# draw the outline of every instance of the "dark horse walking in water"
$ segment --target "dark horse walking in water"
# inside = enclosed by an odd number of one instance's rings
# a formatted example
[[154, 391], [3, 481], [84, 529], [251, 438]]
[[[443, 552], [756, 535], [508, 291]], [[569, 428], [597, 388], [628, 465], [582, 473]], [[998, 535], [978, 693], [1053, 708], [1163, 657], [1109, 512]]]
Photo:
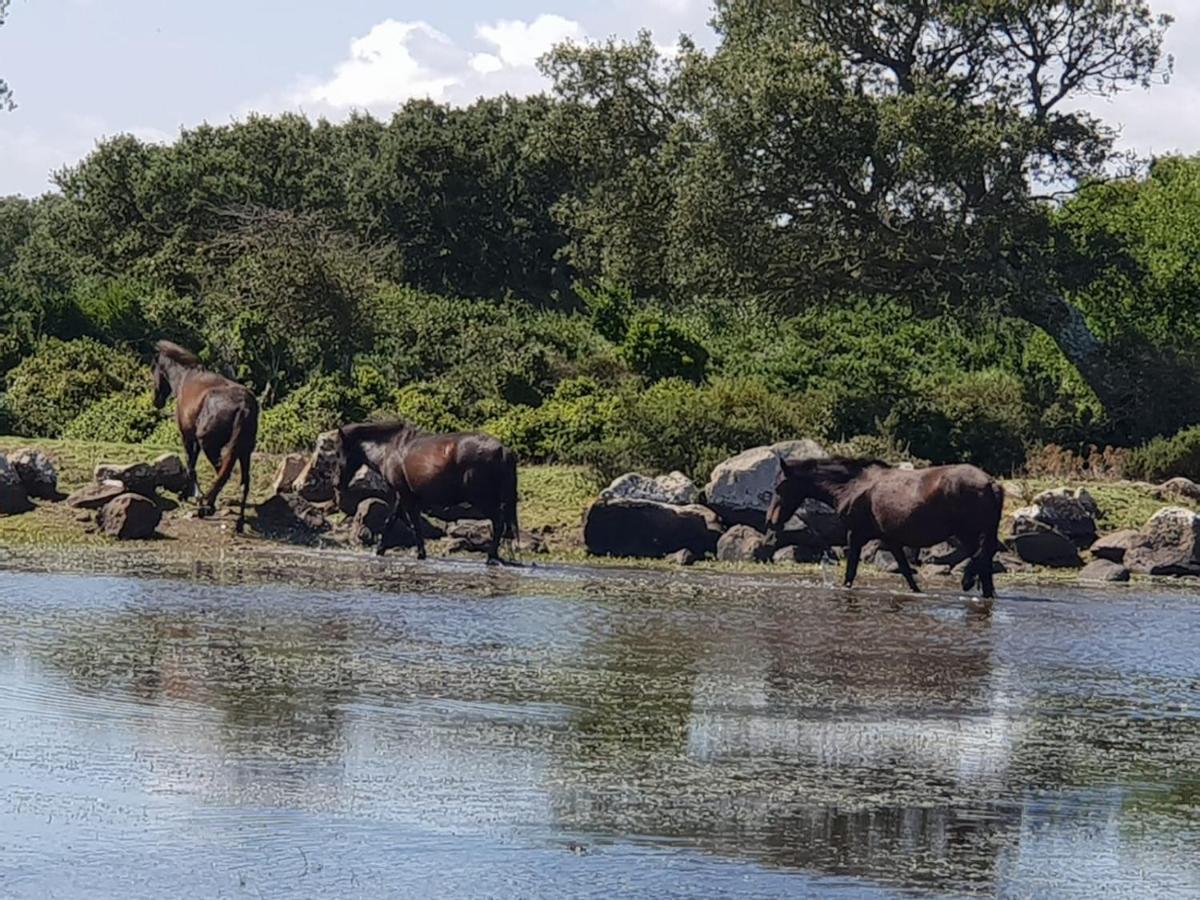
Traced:
[[[469, 511], [469, 516], [491, 519], [492, 539], [487, 562], [500, 563], [499, 548], [502, 540], [517, 538], [517, 460], [515, 454], [491, 436], [477, 433], [430, 434], [403, 422], [350, 424], [339, 430], [342, 453], [339, 487], [344, 490], [355, 472], [364, 464], [378, 472], [394, 490], [397, 500], [384, 534], [398, 515], [403, 515], [415, 535], [418, 560], [427, 557], [421, 526], [421, 512], [442, 512]], [[381, 540], [378, 552], [381, 556], [385, 549]]]
[[869, 540], [878, 539], [891, 552], [911, 590], [920, 592], [904, 549], [930, 547], [954, 537], [969, 557], [963, 580], [963, 590], [970, 591], [981, 581], [984, 598], [994, 598], [993, 558], [998, 548], [998, 531], [1004, 499], [1003, 489], [983, 471], [971, 465], [941, 466], [918, 470], [900, 470], [878, 461], [837, 458], [788, 462], [780, 457], [780, 470], [767, 516], [768, 529], [779, 533], [805, 499], [814, 498], [833, 506], [848, 527], [849, 539], [845, 585], [853, 585], [862, 549]]
[[[250, 483], [250, 465], [257, 434], [259, 408], [257, 400], [251, 391], [242, 385], [203, 368], [194, 354], [169, 341], [160, 341], [156, 346], [157, 354], [152, 368], [155, 384], [154, 406], [161, 409], [169, 397], [176, 397], [176, 418], [185, 450], [192, 495], [200, 497], [198, 515], [205, 516], [214, 512], [216, 499], [230, 477], [235, 463], [240, 463], [242, 491], [240, 511], [236, 527], [238, 533], [244, 532], [245, 512]], [[196, 464], [201, 449], [217, 471], [216, 480], [207, 494], [201, 497], [197, 481]]]

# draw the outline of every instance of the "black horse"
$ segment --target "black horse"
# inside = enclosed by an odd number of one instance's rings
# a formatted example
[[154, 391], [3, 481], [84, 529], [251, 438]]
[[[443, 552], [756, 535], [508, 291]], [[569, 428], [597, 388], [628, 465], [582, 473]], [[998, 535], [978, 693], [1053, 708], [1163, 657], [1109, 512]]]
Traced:
[[[517, 539], [517, 455], [494, 438], [480, 433], [431, 434], [404, 422], [352, 424], [339, 429], [341, 452], [339, 487], [343, 491], [356, 471], [364, 464], [378, 472], [394, 490], [397, 500], [387, 527], [402, 513], [415, 535], [418, 560], [427, 557], [420, 517], [423, 512], [447, 513], [447, 517], [466, 508], [472, 517], [491, 519], [493, 539], [488, 554], [488, 563], [500, 563], [499, 548], [503, 539]], [[377, 552], [382, 555], [385, 550], [382, 541]]]
[[903, 576], [914, 593], [920, 591], [905, 553], [905, 547], [930, 547], [955, 537], [970, 558], [963, 577], [963, 590], [972, 590], [977, 580], [982, 583], [984, 598], [994, 598], [993, 566], [1004, 499], [1003, 489], [983, 471], [971, 465], [938, 466], [919, 470], [896, 469], [881, 461], [840, 458], [788, 462], [781, 457], [774, 495], [767, 513], [766, 527], [778, 534], [805, 499], [814, 498], [833, 506], [848, 527], [849, 541], [845, 582], [848, 588], [854, 582], [862, 548], [869, 540], [880, 539], [895, 558]]

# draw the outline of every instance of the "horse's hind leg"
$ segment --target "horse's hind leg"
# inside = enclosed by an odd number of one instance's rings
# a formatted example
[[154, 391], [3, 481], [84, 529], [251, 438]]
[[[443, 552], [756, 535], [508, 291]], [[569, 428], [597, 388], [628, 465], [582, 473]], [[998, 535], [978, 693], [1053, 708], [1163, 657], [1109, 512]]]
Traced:
[[856, 577], [864, 542], [852, 531], [849, 536], [844, 586], [848, 588], [852, 587]]
[[243, 534], [245, 529], [245, 515], [251, 481], [250, 470], [251, 460], [249, 454], [245, 454], [240, 461], [241, 485], [242, 490], [241, 494], [240, 509], [239, 516], [235, 527], [236, 533]]
[[194, 499], [199, 498], [201, 494], [198, 483], [198, 476], [196, 467], [200, 451], [199, 442], [194, 436], [190, 439], [185, 439], [185, 451], [187, 462], [187, 474], [189, 479], [190, 489], [189, 494]]
[[491, 518], [492, 537], [487, 559], [487, 565], [495, 565], [504, 563], [499, 554], [499, 549], [505, 533], [505, 527], [506, 517], [502, 509], [498, 508], [493, 514]]
[[900, 571], [913, 593], [921, 593], [921, 590], [916, 581], [904, 547], [897, 544], [890, 544], [886, 547], [892, 554], [896, 561]]

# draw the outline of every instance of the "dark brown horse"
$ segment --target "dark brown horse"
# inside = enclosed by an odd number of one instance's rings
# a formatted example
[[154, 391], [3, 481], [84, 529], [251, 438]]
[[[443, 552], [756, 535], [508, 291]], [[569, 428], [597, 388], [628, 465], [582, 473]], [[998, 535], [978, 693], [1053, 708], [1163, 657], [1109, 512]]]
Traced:
[[849, 539], [845, 585], [853, 585], [863, 545], [876, 538], [892, 553], [911, 590], [920, 592], [904, 549], [929, 547], [954, 538], [969, 556], [962, 587], [968, 591], [981, 581], [984, 598], [994, 598], [993, 558], [998, 548], [998, 531], [1004, 499], [1003, 489], [983, 471], [971, 465], [938, 466], [919, 470], [900, 470], [878, 461], [841, 458], [789, 462], [781, 458], [774, 496], [767, 513], [767, 528], [778, 534], [806, 498], [814, 498], [833, 506], [848, 527]]
[[[492, 520], [492, 540], [487, 562], [500, 563], [499, 548], [502, 540], [517, 538], [517, 459], [514, 453], [494, 438], [478, 433], [430, 434], [404, 422], [351, 424], [339, 430], [342, 455], [338, 487], [344, 490], [355, 472], [364, 464], [378, 472], [394, 490], [397, 500], [384, 534], [398, 515], [403, 515], [414, 533], [419, 560], [427, 557], [420, 519], [423, 512], [432, 512], [447, 518], [461, 517], [458, 513]], [[386, 549], [382, 540], [377, 551], [382, 556]]]
[[[216, 499], [230, 477], [235, 463], [240, 463], [242, 490], [240, 511], [236, 527], [238, 534], [244, 531], [246, 503], [249, 491], [251, 458], [256, 442], [259, 409], [257, 400], [250, 390], [238, 383], [202, 368], [194, 354], [169, 341], [160, 341], [156, 346], [157, 353], [152, 369], [155, 385], [154, 406], [161, 409], [169, 397], [176, 397], [176, 418], [185, 450], [192, 495], [200, 498], [198, 514], [203, 517], [214, 512]], [[196, 464], [201, 449], [217, 471], [216, 480], [207, 495], [201, 496], [197, 481]]]

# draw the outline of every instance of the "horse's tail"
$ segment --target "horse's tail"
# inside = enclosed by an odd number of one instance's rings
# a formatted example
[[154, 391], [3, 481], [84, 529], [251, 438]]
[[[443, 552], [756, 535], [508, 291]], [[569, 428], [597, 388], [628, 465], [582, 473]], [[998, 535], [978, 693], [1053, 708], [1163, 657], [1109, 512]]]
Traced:
[[998, 533], [1002, 518], [1005, 495], [1003, 487], [998, 483], [993, 481], [988, 484], [985, 497], [989, 500], [984, 517], [984, 525], [978, 552], [969, 560], [963, 575], [963, 591], [972, 591], [978, 579], [983, 579], [986, 587], [990, 582], [984, 575], [990, 575], [992, 562], [998, 547]]
[[519, 542], [518, 503], [518, 461], [515, 453], [506, 449], [503, 459], [505, 466], [505, 480], [502, 487], [501, 500], [502, 517], [504, 529], [504, 539], [510, 542], [510, 547]]
[[229, 440], [224, 450], [214, 485], [208, 495], [207, 505], [213, 508], [217, 497], [231, 476], [233, 468], [240, 456], [240, 450], [243, 438], [249, 434], [248, 423], [251, 429], [257, 426], [257, 403], [252, 400], [239, 406], [234, 414]]

